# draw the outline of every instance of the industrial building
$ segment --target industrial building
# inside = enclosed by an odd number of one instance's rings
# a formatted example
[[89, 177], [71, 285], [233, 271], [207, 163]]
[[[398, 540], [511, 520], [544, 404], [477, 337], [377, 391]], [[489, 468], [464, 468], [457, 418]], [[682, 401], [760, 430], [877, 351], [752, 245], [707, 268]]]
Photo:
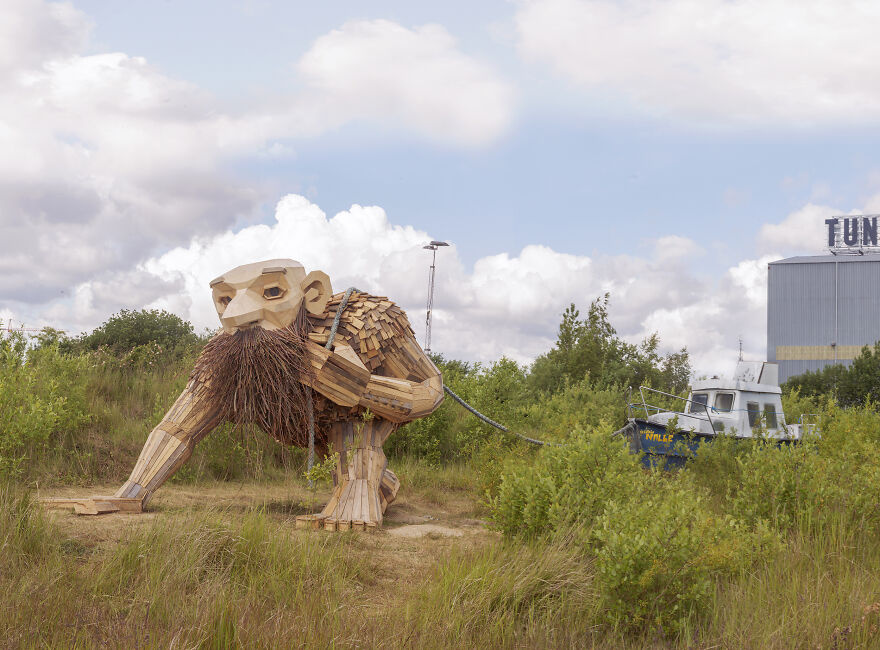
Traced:
[[[795, 257], [771, 262], [768, 269], [767, 360], [778, 363], [780, 382], [809, 370], [814, 371], [835, 363], [849, 365], [865, 345], [872, 345], [880, 339], [880, 254], [866, 251], [862, 241], [853, 236], [842, 244], [847, 246], [860, 245], [856, 250], [841, 249], [840, 234], [848, 224], [849, 220], [828, 220], [830, 255]], [[865, 219], [867, 233], [864, 244], [870, 244], [870, 221]], [[876, 219], [873, 233], [876, 241]], [[854, 222], [852, 232], [857, 230]]]

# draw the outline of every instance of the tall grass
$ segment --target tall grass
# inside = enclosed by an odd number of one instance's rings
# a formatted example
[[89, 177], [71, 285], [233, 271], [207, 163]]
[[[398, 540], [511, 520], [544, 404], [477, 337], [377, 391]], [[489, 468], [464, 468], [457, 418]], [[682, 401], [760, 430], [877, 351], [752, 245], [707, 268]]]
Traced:
[[719, 581], [711, 610], [703, 620], [697, 636], [705, 643], [723, 647], [783, 649], [795, 647], [814, 648], [880, 648], [880, 547], [875, 536], [843, 524], [809, 536], [796, 531], [788, 538], [785, 551], [777, 557], [763, 558], [747, 573], [735, 581]]
[[355, 602], [349, 610], [339, 604], [368, 586], [373, 577], [356, 535], [319, 535], [293, 531], [256, 511], [234, 520], [221, 511], [160, 520], [145, 530], [130, 532], [118, 545], [105, 550], [66, 539], [24, 495], [3, 487], [0, 491], [0, 588], [5, 596], [0, 600], [0, 637], [12, 646], [81, 647], [241, 647], [325, 647], [351, 644], [359, 626], [351, 624], [351, 617], [359, 613]]
[[550, 545], [495, 545], [477, 553], [455, 552], [440, 566], [408, 613], [407, 634], [394, 640], [404, 645], [431, 646], [455, 645], [459, 647], [548, 647], [581, 646], [597, 639], [600, 600], [594, 588], [591, 568], [571, 545], [558, 542]]

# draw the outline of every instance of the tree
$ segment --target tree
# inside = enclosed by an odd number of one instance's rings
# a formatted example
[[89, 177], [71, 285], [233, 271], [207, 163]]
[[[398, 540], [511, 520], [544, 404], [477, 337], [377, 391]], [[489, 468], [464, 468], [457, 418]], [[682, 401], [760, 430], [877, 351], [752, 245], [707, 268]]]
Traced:
[[54, 345], [62, 346], [69, 338], [64, 331], [49, 326], [45, 326], [36, 334], [32, 338], [32, 343], [35, 349], [56, 346]]
[[790, 377], [782, 387], [787, 392], [797, 389], [802, 396], [810, 397], [828, 395], [834, 396], [839, 404], [845, 407], [862, 405], [869, 401], [880, 404], [880, 341], [872, 347], [865, 345], [850, 366], [839, 364], [828, 365], [820, 370]]
[[880, 342], [876, 342], [873, 350], [868, 346], [864, 346], [859, 356], [854, 359], [852, 364], [841, 376], [838, 389], [838, 401], [843, 406], [852, 406], [861, 405], [869, 401], [876, 403], [880, 402]]
[[790, 377], [782, 386], [784, 392], [789, 393], [796, 389], [803, 397], [815, 397], [825, 395], [837, 396], [840, 383], [843, 377], [848, 371], [847, 366], [840, 364], [833, 364], [816, 371], [808, 371], [802, 374]]
[[658, 335], [653, 334], [636, 346], [619, 338], [609, 319], [608, 310], [611, 295], [607, 293], [591, 303], [586, 318], [581, 320], [579, 310], [572, 303], [563, 313], [555, 346], [547, 353], [537, 358], [531, 368], [528, 381], [533, 389], [542, 392], [555, 392], [567, 385], [581, 380], [588, 376], [595, 385], [605, 387], [614, 385], [635, 387], [647, 383], [675, 392], [682, 392], [687, 386], [690, 375], [689, 355], [686, 348], [663, 356], [659, 351], [660, 343]]
[[89, 334], [83, 335], [74, 340], [73, 348], [93, 350], [105, 346], [117, 354], [128, 352], [139, 346], [154, 343], [168, 350], [187, 345], [192, 345], [198, 341], [191, 324], [177, 316], [166, 311], [153, 309], [136, 311], [122, 310], [112, 316], [104, 323]]

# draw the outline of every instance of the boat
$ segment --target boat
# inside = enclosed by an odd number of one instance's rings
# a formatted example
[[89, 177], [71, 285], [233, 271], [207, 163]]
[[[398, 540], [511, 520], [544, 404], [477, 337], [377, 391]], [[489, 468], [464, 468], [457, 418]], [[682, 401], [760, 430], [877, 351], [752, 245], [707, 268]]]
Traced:
[[[817, 425], [802, 418], [798, 424], [787, 424], [782, 407], [777, 363], [739, 361], [732, 379], [712, 378], [693, 381], [687, 398], [643, 386], [639, 388], [640, 401], [634, 401], [632, 393], [627, 401], [627, 423], [618, 433], [628, 438], [632, 453], [640, 453], [644, 467], [681, 468], [698, 450], [700, 445], [723, 435], [738, 439], [752, 439], [758, 437], [775, 441], [780, 445], [797, 443], [806, 436], [818, 434]], [[648, 403], [651, 395], [655, 400], [678, 404], [682, 410], [677, 411]]]

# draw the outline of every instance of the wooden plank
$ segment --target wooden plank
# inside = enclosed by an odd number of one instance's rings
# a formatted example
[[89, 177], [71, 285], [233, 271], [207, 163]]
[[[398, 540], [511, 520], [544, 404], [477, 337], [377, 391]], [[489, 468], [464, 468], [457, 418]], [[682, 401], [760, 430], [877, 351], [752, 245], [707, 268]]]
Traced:
[[163, 433], [157, 426], [150, 433], [146, 442], [142, 449], [130, 476], [130, 480], [137, 481], [146, 465], [147, 461], [162, 438]]
[[353, 481], [349, 483], [349, 488], [346, 493], [341, 496], [340, 503], [341, 512], [338, 518], [342, 520], [350, 521], [351, 517], [353, 502], [352, 496], [356, 487], [356, 483]]
[[154, 454], [144, 471], [141, 482], [147, 491], [150, 491], [151, 484], [154, 480], [166, 466], [166, 463], [181, 447], [186, 445], [179, 440], [166, 434], [162, 447]]
[[366, 521], [371, 520], [370, 516], [369, 499], [370, 486], [366, 479], [362, 479], [361, 501], [360, 506], [360, 519]]
[[[113, 497], [107, 498], [76, 498], [72, 499], [64, 498], [48, 498], [40, 499], [40, 503], [47, 508], [73, 508], [74, 512], [79, 515], [96, 515], [117, 512], [121, 509], [114, 502]], [[136, 511], [132, 508], [130, 512]]]
[[332, 514], [336, 508], [337, 504], [339, 503], [340, 495], [344, 487], [344, 483], [342, 487], [337, 487], [332, 494], [330, 499], [324, 507], [321, 512], [322, 515], [328, 516]]
[[352, 507], [351, 518], [354, 521], [358, 520], [363, 521], [364, 517], [362, 508], [364, 488], [364, 481], [361, 479], [357, 479], [357, 488], [354, 494]]
[[144, 491], [143, 485], [128, 480], [114, 495], [115, 498], [129, 499], [127, 498], [138, 499]]
[[346, 508], [351, 502], [351, 495], [354, 489], [354, 481], [347, 481], [346, 489], [341, 492], [338, 504], [336, 508], [337, 516], [338, 519], [344, 519], [344, 513]]
[[92, 500], [96, 502], [106, 503], [111, 505], [117, 510], [121, 512], [138, 513], [143, 512], [143, 501], [138, 498], [121, 498], [113, 496], [92, 496]]
[[377, 522], [381, 520], [381, 513], [378, 512], [377, 501], [376, 496], [378, 492], [378, 482], [369, 481], [368, 486], [369, 486], [368, 495], [368, 509], [369, 515], [368, 522]]
[[[363, 447], [360, 451], [360, 461], [359, 470], [361, 478], [367, 478], [368, 474], [368, 463], [372, 456], [369, 443], [365, 440], [362, 441]], [[365, 428], [361, 435], [365, 438], [372, 435], [372, 427]]]
[[146, 487], [147, 484], [154, 474], [155, 469], [157, 462], [167, 448], [170, 442], [180, 442], [175, 438], [168, 434], [163, 430], [157, 428], [156, 432], [157, 434], [150, 449], [150, 453], [146, 458], [139, 475], [137, 481]]

